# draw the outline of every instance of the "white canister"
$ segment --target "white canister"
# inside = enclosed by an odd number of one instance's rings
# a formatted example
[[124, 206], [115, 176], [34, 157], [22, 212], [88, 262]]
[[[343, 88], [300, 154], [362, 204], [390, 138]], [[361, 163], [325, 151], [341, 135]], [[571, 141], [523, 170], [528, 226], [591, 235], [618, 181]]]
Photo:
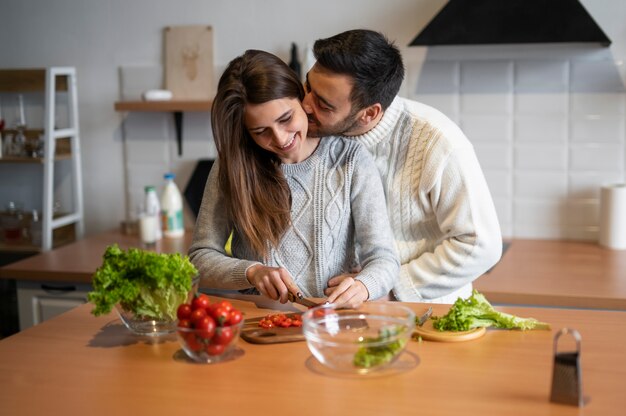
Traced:
[[613, 249], [621, 250], [626, 248], [626, 184], [616, 184], [612, 185], [601, 187], [600, 210], [599, 243], [603, 246]]

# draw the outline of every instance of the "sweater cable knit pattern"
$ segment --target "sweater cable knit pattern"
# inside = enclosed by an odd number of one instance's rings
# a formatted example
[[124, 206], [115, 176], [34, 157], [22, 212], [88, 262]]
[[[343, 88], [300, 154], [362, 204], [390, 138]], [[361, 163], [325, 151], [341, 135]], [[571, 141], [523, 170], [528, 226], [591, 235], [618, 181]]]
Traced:
[[[302, 163], [280, 165], [292, 193], [291, 224], [277, 248], [271, 250], [266, 266], [286, 267], [305, 296], [325, 297], [324, 291], [329, 279], [350, 269], [359, 258], [363, 270], [356, 276], [366, 287], [372, 300], [388, 294], [397, 279], [399, 264], [388, 219], [382, 184], [372, 157], [359, 143], [338, 137], [322, 138], [314, 153]], [[248, 290], [251, 286], [245, 277], [245, 269], [261, 261], [255, 257], [241, 235], [235, 231], [233, 235], [233, 257], [226, 256], [224, 245], [231, 229], [223, 209], [223, 196], [216, 181], [219, 164], [215, 164], [209, 176], [194, 233], [194, 239], [189, 252], [190, 258], [207, 284], [214, 288]]]
[[453, 303], [458, 296], [468, 296], [471, 292], [471, 282], [495, 264], [500, 257], [502, 248], [499, 224], [490, 193], [471, 144], [459, 128], [444, 115], [433, 108], [420, 103], [397, 97], [373, 130], [352, 139], [363, 144], [373, 155], [384, 185], [391, 224], [401, 262], [400, 277], [394, 288], [394, 294], [401, 301], [427, 301], [437, 303]]

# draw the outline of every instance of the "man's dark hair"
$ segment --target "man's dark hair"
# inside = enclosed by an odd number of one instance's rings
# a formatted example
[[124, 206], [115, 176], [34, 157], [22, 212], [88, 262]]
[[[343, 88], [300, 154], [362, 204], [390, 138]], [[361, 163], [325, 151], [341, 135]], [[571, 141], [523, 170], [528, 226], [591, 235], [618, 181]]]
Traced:
[[404, 67], [401, 55], [397, 47], [382, 34], [374, 31], [361, 29], [347, 31], [325, 39], [319, 39], [314, 44], [313, 51], [318, 64], [326, 69], [336, 73], [347, 75], [353, 78], [354, 83], [350, 98], [353, 106], [358, 110], [377, 103], [381, 104], [383, 111], [387, 109], [399, 91], [404, 75]]

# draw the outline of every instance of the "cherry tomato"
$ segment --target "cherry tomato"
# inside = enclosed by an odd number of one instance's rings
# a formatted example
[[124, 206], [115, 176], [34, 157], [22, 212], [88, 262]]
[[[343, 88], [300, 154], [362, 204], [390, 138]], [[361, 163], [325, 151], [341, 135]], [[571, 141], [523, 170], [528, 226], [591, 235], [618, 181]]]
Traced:
[[275, 326], [273, 322], [271, 320], [267, 319], [263, 319], [259, 322], [259, 326], [265, 329], [269, 329], [274, 327]]
[[198, 331], [196, 333], [198, 337], [208, 340], [212, 338], [215, 333], [216, 324], [212, 317], [206, 316], [195, 322], [195, 327]]
[[219, 302], [215, 302], [217, 303], [212, 303], [208, 306], [207, 311], [207, 312], [210, 316], [214, 316], [214, 311], [221, 306]]
[[192, 309], [191, 305], [184, 303], [177, 308], [177, 318], [180, 320], [187, 319], [191, 316]]
[[225, 309], [229, 312], [233, 310], [234, 309], [231, 303], [232, 302], [230, 302], [226, 300], [220, 300], [222, 301], [218, 302], [219, 307], [221, 307]]
[[204, 346], [199, 340], [194, 333], [187, 333], [186, 336], [186, 341], [187, 347], [191, 350], [196, 352], [201, 351], [204, 347]]
[[287, 328], [291, 326], [292, 324], [292, 319], [290, 318], [285, 318], [285, 319], [281, 321], [278, 325], [282, 327]]
[[242, 313], [238, 310], [237, 309], [233, 309], [230, 313], [228, 321], [229, 326], [230, 325], [235, 325], [242, 321], [243, 317]]
[[191, 313], [190, 318], [189, 318], [195, 328], [196, 322], [200, 321], [203, 318], [207, 316], [207, 313], [205, 309], [194, 309]]
[[178, 327], [183, 328], [191, 328], [192, 326], [191, 321], [188, 319], [179, 319], [178, 323]]
[[218, 325], [221, 326], [225, 325], [229, 318], [230, 312], [221, 306], [219, 307], [213, 311], [212, 316], [215, 320]]
[[225, 346], [220, 344], [210, 344], [206, 346], [206, 352], [210, 355], [219, 355], [223, 353], [225, 349]]
[[192, 302], [192, 308], [195, 309], [206, 309], [209, 307], [210, 303], [210, 299], [206, 294], [202, 294], [202, 293], [195, 296]]
[[290, 314], [288, 315], [280, 313], [281, 314], [271, 314], [267, 316], [260, 320], [259, 326], [268, 329], [274, 327], [282, 327], [287, 328], [292, 326], [297, 327], [302, 327], [302, 319], [300, 314]]
[[229, 344], [233, 338], [234, 334], [231, 327], [225, 326], [227, 327], [217, 327], [215, 334], [212, 339], [212, 343], [221, 345], [225, 346]]

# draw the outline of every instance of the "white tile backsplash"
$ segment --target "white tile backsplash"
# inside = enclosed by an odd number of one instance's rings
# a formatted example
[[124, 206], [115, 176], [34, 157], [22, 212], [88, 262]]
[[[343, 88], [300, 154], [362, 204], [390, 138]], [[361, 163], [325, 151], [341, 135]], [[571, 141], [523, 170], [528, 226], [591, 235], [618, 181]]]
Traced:
[[504, 94], [513, 92], [513, 62], [509, 61], [466, 61], [461, 63], [460, 85], [462, 94], [481, 94], [485, 93], [498, 94]]
[[458, 123], [459, 116], [460, 98], [459, 94], [418, 94], [408, 97], [412, 99], [429, 105], [437, 109], [445, 114], [454, 121]]
[[468, 114], [495, 115], [508, 115], [512, 114], [513, 108], [513, 97], [511, 93], [499, 94], [487, 93], [483, 94], [473, 93], [471, 94], [462, 94], [460, 98], [460, 111], [462, 115]]
[[523, 238], [534, 238], [547, 239], [564, 238], [566, 231], [565, 221], [566, 209], [565, 202], [561, 200], [551, 199], [542, 200], [522, 199], [516, 199], [514, 202], [514, 218], [513, 231], [516, 237]]
[[511, 118], [506, 116], [494, 115], [482, 115], [462, 114], [459, 125], [471, 142], [496, 142], [500, 143], [505, 142], [511, 142], [512, 138], [511, 131]]
[[459, 62], [451, 61], [425, 61], [422, 66], [419, 78], [417, 82], [415, 94], [453, 94], [458, 92], [460, 87], [460, 81]]
[[516, 142], [535, 142], [541, 144], [548, 144], [553, 145], [557, 143], [563, 144], [567, 142], [567, 120], [563, 117], [552, 115], [519, 115], [514, 119], [513, 135], [515, 138]]
[[568, 186], [568, 195], [570, 198], [599, 199], [600, 195], [600, 190], [602, 186], [613, 183], [623, 183], [625, 179], [623, 172], [616, 171], [614, 172], [588, 172], [582, 171], [580, 172], [571, 172], [569, 175]]
[[624, 143], [624, 119], [613, 116], [581, 116], [573, 117], [570, 123], [570, 139], [572, 143]]
[[[535, 170], [532, 171], [518, 172], [514, 174], [513, 181], [515, 193], [515, 197], [530, 199], [564, 199], [567, 195], [567, 176], [566, 172], [538, 172]], [[517, 219], [517, 211], [516, 213], [516, 221]]]
[[[420, 88], [441, 92], [445, 87], [452, 93], [424, 94], [415, 96], [438, 108], [458, 122], [474, 146], [494, 199], [504, 235], [523, 238], [571, 238], [584, 240], [597, 239], [598, 225], [597, 207], [600, 188], [603, 184], [626, 181], [626, 95], [614, 63], [605, 51], [581, 50], [560, 54], [545, 53], [535, 58], [529, 53], [507, 61], [502, 59], [502, 51], [493, 53], [494, 59], [489, 59], [489, 52], [482, 53], [480, 62], [471, 58], [476, 56], [463, 47], [456, 59], [447, 59], [441, 55], [429, 68], [448, 84], [442, 87], [427, 85], [426, 78]], [[427, 83], [434, 82], [436, 76], [430, 73]]]
[[605, 59], [597, 60], [571, 60], [571, 69], [570, 92], [575, 93], [624, 93], [625, 89], [621, 78], [614, 60]]
[[511, 144], [476, 143], [474, 146], [475, 151], [479, 161], [483, 169], [511, 169], [512, 167]]
[[510, 201], [510, 199], [513, 195], [512, 182], [512, 175], [509, 170], [498, 170], [486, 168], [483, 165], [483, 172], [487, 182], [492, 197]]
[[575, 199], [568, 202], [567, 211], [566, 222], [568, 225], [589, 227], [598, 224], [599, 218], [599, 201], [596, 199]]
[[514, 106], [516, 114], [521, 114], [549, 116], [560, 115], [567, 116], [568, 112], [568, 102], [567, 95], [563, 94], [553, 94], [519, 93], [514, 95]]
[[611, 93], [599, 94], [589, 93], [585, 94], [577, 93], [572, 93], [570, 96], [570, 104], [572, 116], [591, 115], [603, 115], [624, 117], [626, 110], [626, 94], [620, 93]]
[[564, 93], [568, 91], [568, 62], [565, 60], [522, 60], [515, 62], [515, 89], [516, 93]]
[[527, 144], [517, 145], [514, 150], [514, 166], [517, 171], [524, 171], [533, 172], [538, 170], [549, 171], [565, 171], [567, 167], [567, 151], [566, 147], [550, 144], [533, 143], [535, 144]]
[[569, 164], [570, 170], [577, 171], [587, 170], [606, 171], [618, 171], [623, 172], [624, 168], [624, 163], [625, 157], [624, 146], [620, 145], [605, 144], [581, 145], [576, 144], [570, 147], [569, 156], [570, 160]]

